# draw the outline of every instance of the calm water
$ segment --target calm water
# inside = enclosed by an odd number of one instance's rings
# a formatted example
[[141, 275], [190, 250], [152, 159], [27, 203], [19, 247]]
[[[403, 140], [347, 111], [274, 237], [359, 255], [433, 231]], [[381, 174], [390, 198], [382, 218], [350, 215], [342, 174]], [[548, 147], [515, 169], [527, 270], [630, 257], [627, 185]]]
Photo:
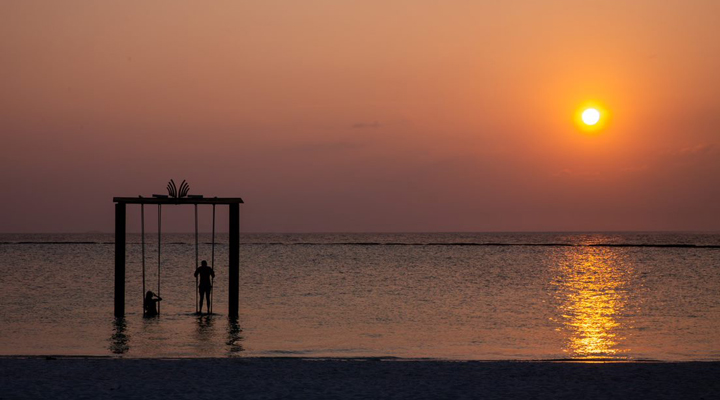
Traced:
[[[240, 317], [237, 322], [227, 320], [227, 237], [220, 234], [216, 254], [215, 315], [198, 317], [195, 312], [193, 235], [173, 234], [163, 235], [161, 276], [162, 314], [157, 318], [143, 318], [140, 237], [129, 233], [126, 319], [117, 322], [113, 317], [113, 236], [105, 234], [85, 235], [7, 235], [0, 235], [0, 355], [102, 355], [130, 357], [324, 356], [343, 357], [385, 356], [466, 359], [542, 359], [597, 358], [677, 360], [720, 360], [720, 234], [402, 234], [242, 235]], [[157, 247], [154, 241], [147, 245], [147, 288], [157, 289]], [[199, 257], [210, 260], [209, 236], [203, 234]]]

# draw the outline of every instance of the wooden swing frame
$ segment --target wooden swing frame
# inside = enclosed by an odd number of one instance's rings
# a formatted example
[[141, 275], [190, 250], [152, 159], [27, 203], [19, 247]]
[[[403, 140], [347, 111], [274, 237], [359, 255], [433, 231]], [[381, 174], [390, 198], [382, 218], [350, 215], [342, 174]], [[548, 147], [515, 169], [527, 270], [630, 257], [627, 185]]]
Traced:
[[154, 197], [150, 198], [144, 197], [114, 197], [115, 209], [115, 278], [114, 313], [115, 317], [125, 317], [125, 284], [126, 250], [126, 204], [153, 205], [194, 205], [197, 209], [197, 205], [213, 205], [213, 214], [216, 205], [229, 205], [229, 225], [228, 262], [229, 266], [228, 277], [229, 284], [228, 297], [228, 317], [234, 319], [238, 318], [239, 303], [239, 205], [244, 203], [241, 198], [203, 198], [199, 197], [179, 198]]

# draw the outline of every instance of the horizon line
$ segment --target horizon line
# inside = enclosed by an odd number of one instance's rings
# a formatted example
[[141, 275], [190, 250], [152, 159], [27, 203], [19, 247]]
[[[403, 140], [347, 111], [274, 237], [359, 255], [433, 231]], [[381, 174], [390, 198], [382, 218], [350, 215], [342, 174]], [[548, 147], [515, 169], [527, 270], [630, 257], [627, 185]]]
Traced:
[[[245, 232], [241, 231], [240, 234], [306, 234], [310, 235], [317, 234], [564, 234], [599, 233], [669, 233], [700, 234], [720, 234], [720, 230], [549, 230], [545, 231], [537, 230], [498, 230], [494, 231], [491, 230], [487, 231], [320, 231], [316, 232], [300, 231], [259, 231]], [[93, 231], [73, 231], [51, 232], [0, 232], [1, 235], [45, 234], [114, 234], [114, 231]], [[194, 231], [163, 231], [162, 234], [194, 234]], [[212, 231], [199, 231], [198, 234], [212, 234]], [[216, 231], [215, 234], [227, 234], [227, 231]], [[153, 233], [157, 233], [157, 229], [150, 231], [146, 231], [146, 234]], [[128, 234], [138, 234], [142, 232], [129, 231]]]

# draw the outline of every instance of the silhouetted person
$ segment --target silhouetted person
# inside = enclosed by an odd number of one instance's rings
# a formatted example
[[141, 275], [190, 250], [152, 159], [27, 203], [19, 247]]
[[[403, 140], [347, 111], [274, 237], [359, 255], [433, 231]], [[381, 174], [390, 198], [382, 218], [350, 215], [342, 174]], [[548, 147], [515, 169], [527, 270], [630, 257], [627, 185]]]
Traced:
[[207, 301], [207, 309], [210, 314], [210, 296], [212, 288], [212, 284], [211, 277], [214, 278], [214, 272], [212, 268], [208, 266], [206, 261], [204, 259], [201, 264], [196, 270], [194, 275], [197, 279], [199, 275], [199, 285], [198, 285], [200, 297], [199, 302], [199, 311], [202, 312], [203, 302], [203, 297], [205, 297]]
[[151, 291], [147, 291], [144, 301], [144, 308], [145, 316], [154, 316], [158, 315], [157, 307], [157, 303], [162, 300], [162, 299]]

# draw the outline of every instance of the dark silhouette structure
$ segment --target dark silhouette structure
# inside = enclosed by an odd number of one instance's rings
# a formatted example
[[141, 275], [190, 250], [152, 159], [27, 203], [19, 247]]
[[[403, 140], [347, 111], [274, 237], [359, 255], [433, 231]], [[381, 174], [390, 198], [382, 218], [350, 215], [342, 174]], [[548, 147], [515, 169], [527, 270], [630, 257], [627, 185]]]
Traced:
[[[142, 206], [144, 219], [144, 205], [158, 205], [158, 236], [160, 236], [160, 210], [163, 205], [192, 205], [196, 207], [196, 250], [197, 248], [197, 205], [213, 205], [213, 214], [216, 205], [229, 205], [229, 229], [228, 258], [229, 264], [228, 279], [229, 283], [228, 298], [228, 318], [237, 318], [239, 307], [239, 205], [245, 202], [240, 198], [205, 198], [201, 195], [188, 195], [189, 187], [185, 181], [180, 185], [180, 191], [176, 189], [172, 179], [168, 185], [168, 195], [153, 195], [153, 197], [114, 197], [115, 209], [115, 282], [114, 313], [115, 317], [123, 317], [125, 313], [125, 293], [126, 235], [126, 205], [131, 204], [137, 204]], [[143, 223], [143, 242], [144, 240], [144, 221]], [[158, 257], [158, 269], [160, 264], [160, 257]], [[143, 264], [145, 259], [143, 246]], [[160, 287], [158, 274], [158, 289]], [[158, 249], [161, 244], [158, 240]], [[212, 292], [208, 289], [208, 295]]]

